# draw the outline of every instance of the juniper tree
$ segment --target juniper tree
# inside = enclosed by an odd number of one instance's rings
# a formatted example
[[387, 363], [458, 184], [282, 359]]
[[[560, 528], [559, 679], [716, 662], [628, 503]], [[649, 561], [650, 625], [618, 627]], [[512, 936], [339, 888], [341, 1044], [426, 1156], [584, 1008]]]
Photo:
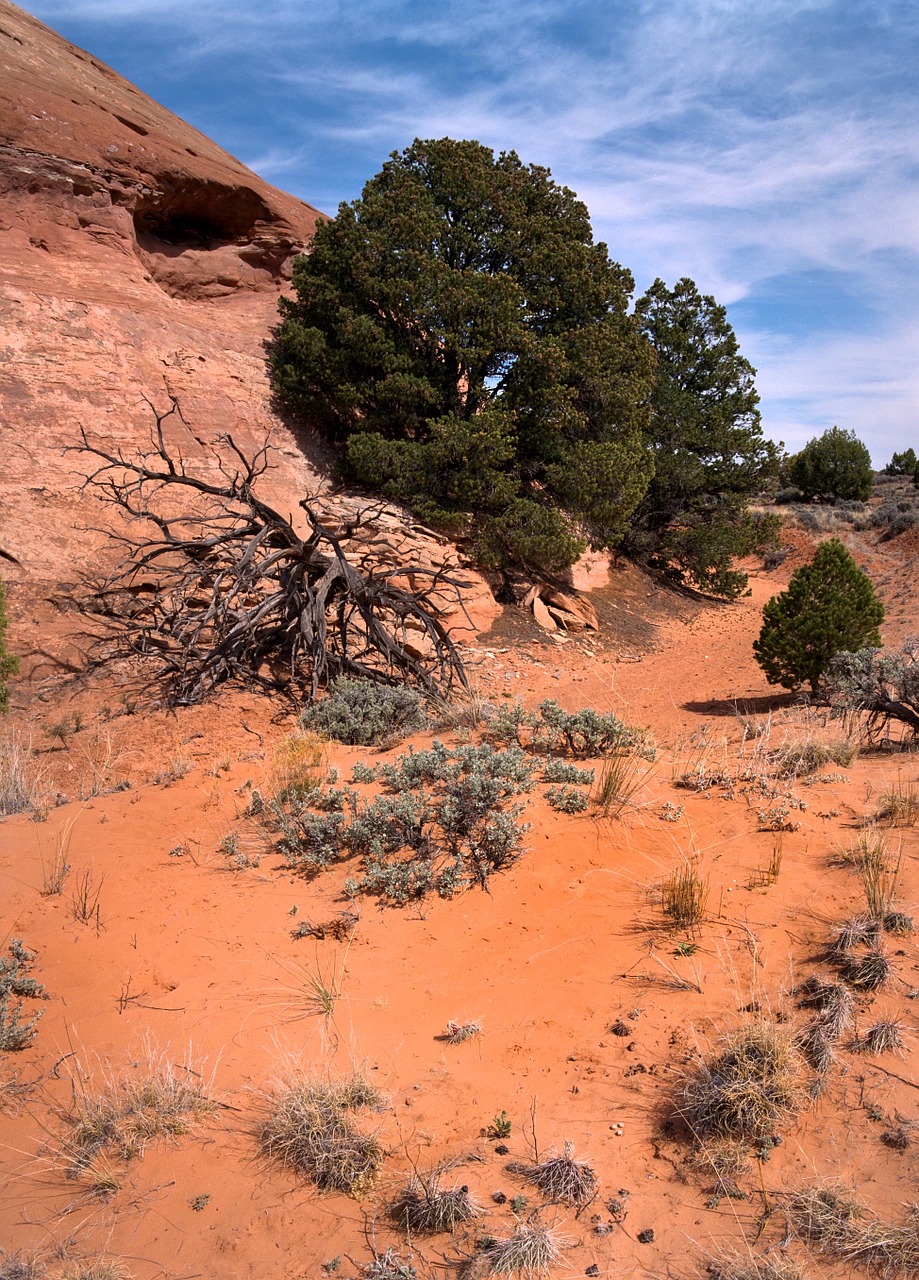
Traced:
[[497, 155], [478, 142], [446, 139], [417, 141], [391, 157], [355, 200], [318, 228], [308, 255], [298, 258], [293, 275], [294, 298], [283, 299], [272, 359], [274, 387], [284, 403], [302, 411], [336, 440], [351, 476], [405, 503], [430, 523], [472, 536], [480, 560], [555, 571], [572, 563], [587, 542], [608, 547], [619, 542], [651, 476], [653, 461], [646, 437], [654, 360], [635, 317], [627, 313], [633, 279], [593, 238], [587, 208], [545, 168], [525, 165], [513, 151]]
[[836, 654], [880, 647], [881, 642], [878, 628], [884, 617], [884, 609], [867, 574], [859, 569], [851, 555], [837, 538], [820, 544], [812, 562], [794, 571], [786, 591], [771, 598], [764, 607], [762, 628], [753, 650], [770, 683], [794, 690], [806, 682], [817, 693], [821, 680]]
[[701, 295], [692, 280], [683, 278], [671, 290], [659, 278], [636, 304], [636, 314], [658, 358], [649, 435], [656, 468], [647, 492], [634, 513], [626, 549], [671, 580], [729, 599], [744, 592], [747, 577], [733, 567], [733, 559], [760, 549], [774, 539], [779, 523], [773, 519], [754, 520], [747, 509], [750, 501], [778, 470], [779, 450], [763, 437], [753, 367], [742, 355], [725, 310], [711, 296]]
[[788, 465], [788, 474], [791, 482], [807, 498], [852, 499], [864, 500], [870, 497], [873, 485], [873, 471], [869, 450], [853, 433], [834, 426], [820, 436], [809, 441], [801, 452], [793, 457]]

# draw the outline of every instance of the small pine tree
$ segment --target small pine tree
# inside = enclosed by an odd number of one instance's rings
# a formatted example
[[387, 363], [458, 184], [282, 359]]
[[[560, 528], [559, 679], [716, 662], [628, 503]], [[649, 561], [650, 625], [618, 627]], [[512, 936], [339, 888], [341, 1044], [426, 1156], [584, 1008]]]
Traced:
[[8, 623], [5, 608], [5, 594], [2, 582], [0, 582], [0, 714], [8, 709], [8, 696], [7, 683], [9, 676], [15, 674], [19, 667], [19, 659], [6, 651], [5, 636]]
[[815, 693], [821, 679], [835, 654], [881, 646], [878, 628], [884, 616], [883, 604], [877, 599], [871, 579], [859, 567], [839, 539], [831, 539], [819, 547], [812, 562], [800, 568], [793, 574], [786, 591], [770, 599], [764, 608], [762, 630], [753, 647], [758, 662], [765, 672], [769, 683], [794, 689], [807, 682]]

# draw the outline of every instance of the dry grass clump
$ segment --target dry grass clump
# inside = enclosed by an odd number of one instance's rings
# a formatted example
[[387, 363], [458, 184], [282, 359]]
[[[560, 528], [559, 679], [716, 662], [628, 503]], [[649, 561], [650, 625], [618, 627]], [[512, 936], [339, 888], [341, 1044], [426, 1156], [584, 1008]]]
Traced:
[[816, 1023], [820, 1025], [829, 1040], [834, 1041], [842, 1037], [853, 1024], [855, 1015], [855, 1003], [852, 994], [844, 985], [814, 976], [808, 979], [797, 988], [797, 994], [802, 1006], [817, 1010]]
[[533, 1222], [519, 1222], [510, 1238], [497, 1240], [487, 1245], [482, 1254], [488, 1265], [490, 1274], [519, 1275], [526, 1277], [537, 1277], [546, 1275], [553, 1266], [561, 1260], [564, 1242], [555, 1229]]
[[907, 913], [900, 910], [893, 910], [884, 915], [883, 923], [884, 931], [896, 937], [908, 937], [915, 931], [915, 923], [913, 917]]
[[844, 958], [857, 946], [873, 947], [878, 945], [882, 931], [880, 922], [875, 918], [866, 914], [859, 914], [843, 922], [837, 929], [828, 946], [829, 957], [837, 959]]
[[415, 1268], [409, 1263], [404, 1261], [396, 1250], [388, 1248], [381, 1254], [376, 1254], [370, 1263], [363, 1268], [363, 1274], [364, 1280], [415, 1280], [417, 1273]]
[[688, 1162], [693, 1169], [702, 1174], [714, 1174], [719, 1180], [735, 1177], [748, 1171], [750, 1167], [750, 1155], [746, 1142], [730, 1138], [713, 1138], [697, 1145], [691, 1154]]
[[896, 1020], [888, 1020], [879, 1022], [873, 1025], [860, 1037], [853, 1043], [853, 1050], [862, 1053], [879, 1054], [903, 1050], [904, 1044], [901, 1021]]
[[662, 883], [661, 892], [664, 913], [676, 928], [692, 929], [704, 919], [709, 889], [709, 878], [700, 876], [696, 859], [688, 859]]
[[874, 830], [866, 830], [853, 845], [837, 850], [830, 859], [830, 865], [844, 867], [863, 873], [868, 867], [880, 867], [885, 868], [889, 865], [890, 857], [885, 840], [882, 834]]
[[66, 1271], [64, 1280], [130, 1280], [130, 1273], [122, 1263], [110, 1259], [98, 1258], [93, 1260], [78, 1264], [75, 1269]]
[[862, 868], [861, 874], [864, 893], [869, 914], [876, 921], [883, 922], [886, 916], [894, 912], [899, 891], [900, 873], [899, 858], [895, 864], [881, 864], [869, 863]]
[[440, 1176], [437, 1172], [426, 1175], [415, 1175], [391, 1208], [391, 1214], [395, 1222], [408, 1234], [415, 1235], [451, 1232], [458, 1226], [478, 1216], [481, 1211], [470, 1198], [468, 1185], [444, 1189], [440, 1183]]
[[617, 818], [630, 803], [644, 781], [641, 766], [642, 757], [638, 752], [608, 755], [603, 761], [591, 799], [601, 816]]
[[189, 1067], [176, 1067], [164, 1057], [149, 1064], [147, 1072], [136, 1077], [126, 1075], [110, 1080], [102, 1091], [94, 1094], [84, 1087], [77, 1095], [73, 1109], [66, 1119], [70, 1130], [62, 1146], [70, 1177], [78, 1177], [87, 1172], [99, 1190], [117, 1189], [117, 1178], [108, 1163], [109, 1154], [126, 1161], [142, 1155], [149, 1141], [162, 1137], [176, 1137], [185, 1134], [195, 1123], [213, 1112], [216, 1105], [207, 1094], [205, 1081]]
[[814, 1019], [799, 1032], [796, 1042], [801, 1052], [815, 1072], [824, 1076], [836, 1062], [836, 1054], [833, 1048], [833, 1038], [829, 1034], [825, 1025], [818, 1019]]
[[841, 1187], [835, 1184], [822, 1184], [815, 1186], [800, 1188], [790, 1194], [787, 1203], [788, 1223], [800, 1238], [821, 1248], [835, 1249], [841, 1242], [846, 1242], [858, 1229], [858, 1225], [863, 1213], [862, 1206]]
[[316, 732], [302, 731], [285, 736], [275, 745], [267, 772], [267, 784], [269, 796], [277, 803], [281, 804], [300, 799], [320, 784], [326, 775], [328, 746], [326, 740]]
[[907, 782], [898, 776], [897, 782], [881, 795], [879, 808], [873, 820], [883, 822], [892, 827], [913, 827], [919, 822], [919, 787], [913, 782]]
[[788, 1199], [788, 1214], [790, 1225], [803, 1238], [817, 1245], [820, 1249], [853, 1264], [874, 1268], [882, 1275], [915, 1274], [919, 1268], [919, 1206], [911, 1206], [907, 1217], [902, 1224], [891, 1224], [876, 1218], [867, 1218], [861, 1205], [838, 1187], [824, 1185], [795, 1191]]
[[714, 1059], [701, 1065], [683, 1084], [679, 1112], [699, 1139], [718, 1137], [759, 1139], [770, 1136], [783, 1123], [791, 1119], [806, 1101], [805, 1064], [789, 1029], [762, 1022], [730, 1034], [724, 1039], [722, 1052]]
[[776, 771], [780, 777], [795, 778], [813, 774], [830, 763], [846, 768], [857, 758], [859, 748], [857, 742], [849, 738], [832, 741], [822, 741], [810, 736], [787, 742], [774, 752], [772, 757], [777, 767]]
[[40, 1280], [41, 1274], [38, 1265], [34, 1259], [23, 1256], [18, 1250], [15, 1254], [4, 1254], [0, 1261], [0, 1280]]
[[708, 1273], [711, 1280], [804, 1280], [804, 1273], [794, 1260], [782, 1256], [772, 1255], [763, 1255], [757, 1256], [750, 1253], [731, 1255], [714, 1260], [709, 1264]]
[[383, 1164], [383, 1149], [376, 1135], [359, 1130], [347, 1112], [360, 1109], [380, 1107], [380, 1094], [358, 1075], [348, 1081], [330, 1084], [312, 1079], [291, 1079], [277, 1086], [268, 1094], [268, 1114], [257, 1136], [264, 1152], [313, 1182], [321, 1189], [358, 1194], [371, 1185]]
[[31, 746], [23, 741], [14, 730], [4, 730], [0, 737], [0, 818], [17, 814], [30, 812], [41, 808], [40, 781], [34, 765]]
[[845, 981], [857, 989], [868, 991], [878, 990], [885, 986], [891, 976], [892, 966], [890, 959], [881, 946], [874, 946], [862, 954], [844, 956], [840, 963], [840, 972]]
[[544, 1160], [533, 1165], [515, 1163], [509, 1166], [512, 1172], [519, 1173], [539, 1189], [551, 1202], [564, 1203], [580, 1210], [592, 1201], [598, 1190], [598, 1180], [594, 1169], [586, 1162], [573, 1159], [574, 1146], [566, 1141], [561, 1153], [556, 1152]]
[[442, 1039], [448, 1043], [454, 1045], [460, 1044], [481, 1034], [482, 1030], [481, 1021], [471, 1021], [463, 1024], [452, 1020], [447, 1023]]

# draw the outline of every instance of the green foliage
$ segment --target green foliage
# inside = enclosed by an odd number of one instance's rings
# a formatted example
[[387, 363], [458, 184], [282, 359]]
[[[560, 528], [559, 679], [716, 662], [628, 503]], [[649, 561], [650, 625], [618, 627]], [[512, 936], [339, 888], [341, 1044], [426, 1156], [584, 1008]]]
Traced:
[[893, 476], [906, 475], [913, 476], [919, 466], [919, 461], [913, 448], [909, 447], [903, 452], [893, 454], [892, 458], [885, 468], [885, 474]]
[[858, 651], [839, 653], [830, 665], [827, 675], [828, 694], [834, 707], [843, 712], [854, 711], [866, 714], [871, 728], [886, 732], [892, 720], [908, 725], [914, 735], [919, 735], [919, 638], [906, 639], [900, 652], [883, 652], [874, 647], [865, 647]]
[[831, 539], [819, 547], [812, 562], [798, 569], [792, 576], [787, 590], [769, 600], [763, 611], [763, 625], [759, 638], [754, 644], [754, 652], [770, 683], [793, 689], [806, 682], [815, 691], [836, 654], [880, 646], [879, 626], [884, 616], [884, 608], [876, 596], [870, 578], [858, 568], [850, 554], [838, 539]]
[[303, 711], [301, 718], [302, 727], [316, 731], [345, 744], [367, 746], [384, 744], [399, 740], [411, 732], [425, 726], [426, 718], [419, 694], [409, 686], [383, 686], [372, 681], [339, 677], [330, 686], [326, 696]]
[[634, 513], [625, 548], [669, 580], [726, 598], [735, 598], [746, 589], [746, 576], [732, 568], [732, 558], [763, 550], [776, 537], [778, 522], [751, 519], [747, 504], [777, 472], [779, 453], [775, 445], [763, 438], [752, 365], [742, 356], [725, 310], [710, 296], [700, 295], [693, 281], [683, 278], [670, 290], [659, 278], [636, 304], [636, 315], [658, 358], [649, 439], [654, 455], [654, 477]]
[[551, 807], [557, 811], [569, 814], [574, 814], [586, 811], [589, 806], [589, 799], [584, 793], [566, 785], [548, 788], [546, 792], [546, 798]]
[[543, 168], [524, 165], [514, 151], [496, 155], [478, 142], [445, 139], [416, 142], [392, 156], [356, 199], [316, 231], [310, 253], [295, 262], [293, 299], [283, 299], [272, 360], [275, 389], [285, 403], [308, 414], [340, 444], [344, 463], [354, 477], [409, 505], [428, 522], [471, 535], [484, 562], [557, 570], [572, 562], [588, 539], [598, 546], [618, 543], [650, 479], [653, 463], [645, 438], [653, 356], [627, 308], [633, 279], [593, 237], [586, 207]]
[[8, 692], [7, 683], [10, 676], [15, 674], [19, 668], [19, 659], [7, 651], [5, 637], [8, 624], [5, 606], [5, 595], [3, 583], [0, 581], [0, 714], [8, 710]]
[[[596, 757], [640, 745], [641, 735], [610, 713], [599, 713], [588, 707], [574, 712], [565, 712], [553, 698], [542, 701], [535, 712], [528, 712], [519, 701], [501, 707], [488, 724], [489, 736], [499, 741], [516, 743], [533, 751], [560, 752], [579, 756]], [[572, 780], [559, 777], [548, 780]]]
[[45, 989], [31, 974], [34, 964], [35, 954], [27, 949], [20, 939], [13, 938], [9, 945], [9, 958], [0, 958], [0, 1051], [17, 1051], [26, 1047], [34, 1037], [42, 1010], [29, 1020], [22, 1017], [23, 999], [45, 999]]
[[869, 450], [853, 433], [834, 426], [807, 443], [802, 451], [793, 457], [788, 465], [788, 476], [791, 482], [806, 498], [845, 499], [868, 499], [871, 495], [873, 484], [873, 472]]
[[521, 808], [506, 801], [531, 789], [536, 765], [518, 746], [499, 751], [488, 745], [448, 748], [436, 741], [429, 750], [407, 753], [362, 774], [363, 779], [380, 782], [384, 793], [364, 802], [351, 790], [308, 792], [292, 800], [270, 803], [261, 816], [278, 834], [278, 847], [289, 867], [309, 875], [326, 869], [345, 856], [361, 860], [362, 875], [346, 882], [347, 892], [373, 894], [401, 905], [434, 892], [446, 899], [475, 883], [485, 886], [490, 875], [518, 859], [526, 827], [518, 821]]

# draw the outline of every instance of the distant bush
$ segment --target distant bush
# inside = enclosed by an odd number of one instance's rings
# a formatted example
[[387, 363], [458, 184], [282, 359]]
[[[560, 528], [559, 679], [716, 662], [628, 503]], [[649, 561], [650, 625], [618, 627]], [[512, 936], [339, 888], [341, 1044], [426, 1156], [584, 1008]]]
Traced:
[[869, 450], [853, 433], [834, 426], [819, 437], [809, 441], [801, 452], [792, 458], [788, 466], [788, 476], [792, 484], [799, 489], [805, 498], [852, 499], [867, 499], [871, 495], [873, 484], [873, 472]]
[[8, 622], [5, 607], [5, 594], [3, 585], [0, 581], [0, 713], [6, 712], [8, 708], [8, 690], [7, 685], [9, 677], [17, 672], [19, 668], [19, 659], [7, 651], [5, 638]]
[[795, 571], [785, 592], [771, 598], [764, 608], [762, 630], [753, 647], [756, 659], [765, 672], [769, 682], [792, 690], [807, 682], [815, 693], [824, 674], [837, 654], [880, 645], [879, 626], [885, 614], [869, 577], [858, 568], [850, 554], [838, 539], [830, 539], [818, 548], [813, 561]]
[[886, 475], [893, 476], [913, 475], [919, 464], [914, 448], [910, 447], [900, 453], [894, 453], [891, 460], [884, 469]]
[[385, 686], [369, 680], [338, 677], [330, 686], [326, 696], [306, 709], [301, 716], [302, 727], [323, 733], [335, 740], [349, 745], [376, 746], [397, 741], [427, 724], [420, 695], [407, 685]]
[[871, 524], [884, 530], [886, 536], [893, 537], [919, 524], [919, 499], [911, 497], [901, 497], [886, 501], [871, 514]]

